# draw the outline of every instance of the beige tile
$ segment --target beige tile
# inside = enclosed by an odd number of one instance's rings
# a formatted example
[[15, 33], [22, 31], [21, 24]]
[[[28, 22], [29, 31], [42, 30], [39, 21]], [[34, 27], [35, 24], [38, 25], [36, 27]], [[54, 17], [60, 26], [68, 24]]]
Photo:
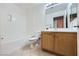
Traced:
[[15, 51], [8, 55], [11, 56], [56, 56], [54, 55], [49, 53], [41, 50], [40, 47], [32, 47], [31, 49], [30, 45], [26, 45], [28, 46], [25, 46], [20, 49]]

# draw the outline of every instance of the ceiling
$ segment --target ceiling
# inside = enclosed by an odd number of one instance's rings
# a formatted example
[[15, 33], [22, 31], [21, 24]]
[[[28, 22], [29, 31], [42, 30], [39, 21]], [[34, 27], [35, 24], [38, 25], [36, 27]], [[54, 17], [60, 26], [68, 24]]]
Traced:
[[16, 3], [14, 4], [26, 10], [29, 9], [35, 8], [40, 6], [44, 6], [46, 4], [44, 3]]
[[[41, 6], [45, 6], [50, 3], [13, 3], [16, 5], [21, 8], [25, 10], [29, 9], [33, 10], [31, 9], [36, 8]], [[49, 8], [46, 12], [47, 13], [56, 12], [61, 10], [65, 10], [67, 7], [68, 3], [63, 3], [59, 5], [54, 7]], [[52, 3], [54, 5], [58, 3]]]
[[67, 3], [63, 3], [54, 7], [52, 7], [46, 10], [47, 15], [49, 13], [53, 13], [58, 11], [65, 10], [66, 9], [68, 4]]
[[[36, 8], [41, 6], [45, 6], [46, 5], [50, 3], [47, 3], [14, 3], [15, 5], [25, 10], [30, 9]], [[56, 6], [53, 8], [52, 7], [52, 11], [54, 11], [59, 10], [63, 8], [64, 10], [66, 7], [68, 5], [63, 3], [62, 5]], [[51, 4], [55, 5], [53, 4], [57, 4], [55, 3], [51, 3]], [[50, 5], [49, 4], [49, 6], [50, 6]]]
[[[63, 3], [58, 5], [47, 9], [46, 12], [47, 14], [52, 13], [59, 11], [66, 10], [68, 6], [68, 3]], [[77, 4], [75, 3], [73, 3], [71, 8], [69, 9], [76, 8]]]

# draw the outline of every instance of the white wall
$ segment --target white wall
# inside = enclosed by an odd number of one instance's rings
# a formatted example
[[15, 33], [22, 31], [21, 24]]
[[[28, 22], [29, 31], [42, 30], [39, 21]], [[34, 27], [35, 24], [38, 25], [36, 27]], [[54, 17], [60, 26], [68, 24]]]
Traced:
[[[4, 38], [5, 39], [1, 40], [2, 44], [1, 47], [2, 45], [1, 49], [2, 48], [0, 51], [2, 52], [0, 54], [4, 54], [2, 55], [6, 54], [5, 55], [10, 53], [16, 49], [17, 48], [21, 47], [25, 44], [29, 44], [29, 43], [26, 37], [35, 32], [38, 32], [44, 29], [45, 29], [45, 22], [46, 24], [45, 20], [46, 22], [44, 15], [45, 17], [45, 12], [44, 7], [40, 6], [41, 7], [37, 7], [30, 9], [24, 10], [21, 8], [20, 8], [17, 6], [13, 4], [0, 4], [0, 22], [1, 20], [0, 25], [1, 26], [0, 29], [1, 33], [0, 31], [0, 36]], [[10, 13], [12, 15], [13, 19], [17, 19], [14, 21], [10, 21], [9, 18]]]
[[[0, 4], [0, 39], [2, 37], [5, 39], [1, 40], [2, 45], [1, 49], [2, 47], [2, 53], [6, 53], [10, 52], [10, 50], [14, 49], [22, 45], [22, 42], [24, 45], [23, 41], [24, 42], [26, 41], [20, 39], [24, 39], [22, 38], [26, 37], [27, 33], [27, 27], [26, 29], [27, 22], [26, 24], [27, 20], [26, 22], [27, 18], [26, 11], [25, 11], [13, 4]], [[10, 21], [9, 18], [10, 13], [12, 15], [13, 19], [17, 19], [14, 21]]]
[[27, 25], [27, 29], [28, 35], [31, 34], [35, 33], [33, 32], [38, 32], [44, 29], [45, 29], [45, 25], [46, 21], [45, 16], [45, 10], [43, 6], [39, 6], [41, 7], [36, 7], [26, 11], [28, 11], [28, 16]]

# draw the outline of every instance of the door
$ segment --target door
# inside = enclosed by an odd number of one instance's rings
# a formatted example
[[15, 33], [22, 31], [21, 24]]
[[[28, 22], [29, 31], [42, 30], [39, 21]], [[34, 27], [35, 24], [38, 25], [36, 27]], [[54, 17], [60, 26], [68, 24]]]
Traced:
[[64, 20], [63, 16], [58, 16], [60, 17], [55, 17], [54, 19], [55, 23], [55, 27], [60, 28], [64, 28]]
[[[63, 55], [72, 56], [77, 55], [77, 48], [76, 50], [77, 46], [77, 36], [76, 38], [77, 34], [78, 33], [74, 33], [64, 32], [57, 32], [59, 33], [55, 33], [55, 52], [60, 54]], [[62, 36], [62, 37], [61, 38], [61, 36]]]
[[41, 47], [46, 50], [51, 51], [55, 50], [54, 49], [54, 33], [50, 32], [42, 32], [41, 39]]

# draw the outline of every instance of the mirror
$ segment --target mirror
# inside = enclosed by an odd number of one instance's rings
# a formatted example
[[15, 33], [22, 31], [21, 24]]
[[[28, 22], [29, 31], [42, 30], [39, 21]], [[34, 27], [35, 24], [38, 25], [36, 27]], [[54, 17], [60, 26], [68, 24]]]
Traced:
[[77, 4], [75, 3], [70, 4], [66, 3], [60, 3], [62, 4], [56, 3], [52, 3], [46, 7], [46, 13], [45, 11], [46, 17], [45, 16], [46, 20], [46, 27], [49, 28], [74, 28], [75, 25], [76, 27], [77, 22], [76, 24], [77, 20], [76, 21], [77, 16]]
[[70, 17], [70, 21], [73, 21], [76, 17], [77, 19], [77, 3], [76, 5], [75, 3], [71, 5], [70, 10], [71, 8]]
[[70, 7], [70, 22], [71, 28], [75, 28], [76, 25], [77, 27], [77, 3], [72, 3], [72, 5]]

